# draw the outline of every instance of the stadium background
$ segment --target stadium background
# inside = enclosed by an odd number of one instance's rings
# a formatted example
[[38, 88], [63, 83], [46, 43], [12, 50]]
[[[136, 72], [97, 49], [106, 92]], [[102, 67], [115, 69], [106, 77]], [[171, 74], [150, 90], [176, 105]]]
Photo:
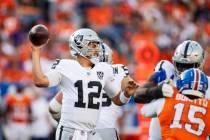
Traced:
[[[131, 74], [135, 79], [140, 82], [144, 81], [153, 70], [156, 63], [162, 59], [171, 60], [175, 47], [184, 40], [189, 39], [198, 41], [206, 50], [206, 61], [204, 66], [204, 70], [206, 74], [210, 75], [210, 1], [206, 0], [111, 0], [0, 0], [0, 94], [0, 112], [1, 116], [0, 118], [1, 130], [7, 126], [9, 110], [5, 107], [12, 102], [7, 95], [12, 95], [17, 96], [16, 92], [22, 92], [30, 97], [31, 116], [29, 121], [23, 123], [30, 124], [31, 135], [39, 135], [39, 132], [35, 133], [37, 129], [44, 129], [46, 135], [50, 137], [56, 125], [47, 114], [47, 103], [54, 95], [57, 92], [58, 88], [40, 89], [34, 88], [32, 80], [31, 67], [31, 47], [30, 49], [27, 35], [31, 27], [36, 24], [44, 24], [49, 28], [50, 34], [50, 41], [48, 46], [42, 49], [42, 60], [43, 70], [47, 71], [55, 58], [69, 58], [68, 38], [71, 33], [76, 29], [83, 27], [89, 27], [98, 32], [100, 36], [107, 44], [111, 46], [114, 52], [113, 58], [115, 63], [122, 63], [128, 66]], [[139, 105], [136, 105], [131, 101], [129, 105], [123, 107], [123, 111], [119, 120], [119, 129], [121, 133], [122, 140], [142, 140], [147, 139], [149, 121], [141, 117], [138, 112]], [[3, 132], [0, 130], [0, 140], [2, 139]], [[48, 118], [43, 120], [43, 116]], [[5, 131], [10, 135], [10, 131]]]

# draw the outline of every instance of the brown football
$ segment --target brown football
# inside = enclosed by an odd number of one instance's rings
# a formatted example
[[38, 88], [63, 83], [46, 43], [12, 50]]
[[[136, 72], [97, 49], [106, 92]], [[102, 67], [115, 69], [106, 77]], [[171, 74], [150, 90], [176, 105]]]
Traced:
[[34, 26], [33, 26], [29, 32], [29, 39], [33, 45], [38, 46], [42, 45], [42, 44], [46, 43], [47, 39], [48, 41], [49, 35], [48, 29], [45, 25], [39, 24]]

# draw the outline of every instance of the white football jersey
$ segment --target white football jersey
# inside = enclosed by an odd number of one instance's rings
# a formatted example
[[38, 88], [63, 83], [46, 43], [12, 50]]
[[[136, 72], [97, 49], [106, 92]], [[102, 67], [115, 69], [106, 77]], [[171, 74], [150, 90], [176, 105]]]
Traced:
[[[155, 70], [156, 71], [157, 71], [161, 69], [164, 69], [166, 72], [166, 78], [168, 79], [172, 79], [174, 81], [174, 85], [176, 85], [176, 82], [178, 78], [176, 74], [175, 73], [175, 69], [174, 65], [170, 62], [166, 60], [162, 60], [156, 65]], [[152, 118], [150, 123], [149, 134], [149, 139], [152, 140], [160, 140], [162, 139], [160, 130], [160, 126], [158, 118]], [[210, 77], [208, 77], [208, 82], [209, 80], [208, 85], [209, 83], [208, 88], [206, 92], [205, 98], [210, 99]]]
[[[114, 104], [104, 91], [103, 90], [102, 101], [101, 107], [102, 106], [98, 122], [97, 123], [96, 129], [112, 128], [116, 128], [116, 123], [117, 119], [122, 113], [122, 109], [121, 107]], [[128, 68], [121, 64], [115, 64], [117, 65], [112, 65], [114, 72], [116, 82], [118, 87], [121, 88], [121, 82], [126, 75], [129, 75]]]
[[52, 67], [50, 72], [45, 73], [49, 80], [49, 86], [59, 85], [63, 95], [61, 113], [61, 118], [59, 123], [65, 127], [75, 128], [76, 129], [88, 131], [92, 130], [96, 125], [99, 116], [101, 104], [102, 94], [102, 89], [104, 89], [109, 97], [111, 98], [117, 95], [121, 88], [115, 86], [114, 74], [113, 73], [113, 68], [109, 65], [105, 63], [100, 63], [96, 64], [93, 68], [85, 68], [80, 65], [76, 60], [63, 59], [61, 60], [57, 60]]

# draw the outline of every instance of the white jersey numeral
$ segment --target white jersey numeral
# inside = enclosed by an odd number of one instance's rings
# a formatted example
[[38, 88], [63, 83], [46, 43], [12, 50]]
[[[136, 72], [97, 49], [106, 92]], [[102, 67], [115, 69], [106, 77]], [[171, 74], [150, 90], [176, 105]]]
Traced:
[[170, 128], [182, 128], [182, 125], [180, 124], [180, 120], [182, 116], [182, 113], [184, 108], [184, 104], [180, 103], [178, 104], [177, 104], [174, 106], [175, 112], [174, 118], [172, 124], [171, 123]]
[[[198, 136], [202, 135], [202, 133], [205, 127], [205, 123], [204, 122], [201, 118], [197, 118], [195, 117], [195, 113], [202, 113], [202, 115], [205, 115], [206, 114], [206, 110], [205, 108], [192, 105], [191, 104], [188, 112], [188, 118], [190, 122], [191, 123], [186, 123], [184, 124], [184, 128], [189, 132]], [[171, 123], [170, 128], [181, 128], [183, 127], [181, 123], [180, 122], [184, 108], [185, 107], [183, 103], [179, 103], [174, 106], [175, 112], [174, 118], [172, 124]], [[198, 129], [196, 129], [196, 130], [192, 128], [192, 124], [194, 124], [198, 125]]]

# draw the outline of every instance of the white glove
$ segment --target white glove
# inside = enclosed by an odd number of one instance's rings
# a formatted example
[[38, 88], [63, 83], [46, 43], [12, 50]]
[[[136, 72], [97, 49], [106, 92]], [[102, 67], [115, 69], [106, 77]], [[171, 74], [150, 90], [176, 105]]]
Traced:
[[164, 97], [172, 97], [174, 93], [174, 91], [172, 85], [165, 83], [163, 83], [162, 88], [162, 92]]

